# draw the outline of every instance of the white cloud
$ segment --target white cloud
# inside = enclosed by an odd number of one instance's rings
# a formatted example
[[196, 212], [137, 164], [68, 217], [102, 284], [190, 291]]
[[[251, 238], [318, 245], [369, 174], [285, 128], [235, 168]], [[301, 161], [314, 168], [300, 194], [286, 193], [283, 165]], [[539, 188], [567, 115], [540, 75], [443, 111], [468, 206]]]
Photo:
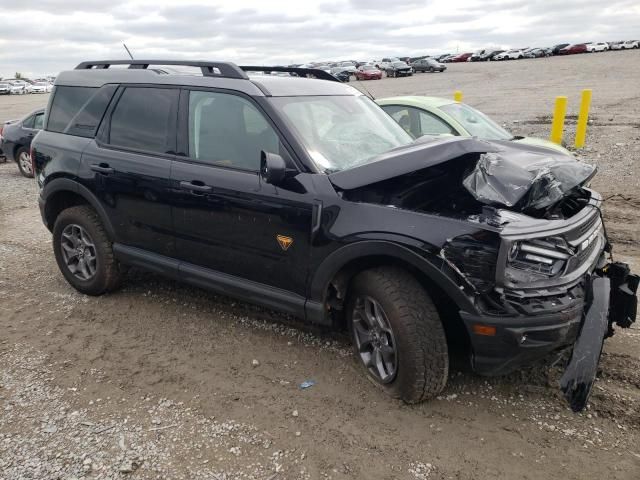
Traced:
[[0, 16], [0, 75], [11, 76], [17, 71], [30, 75], [53, 73], [72, 68], [83, 60], [127, 57], [121, 43], [125, 41], [136, 57], [213, 59], [255, 64], [281, 64], [327, 59], [371, 59], [384, 56], [430, 54], [479, 49], [486, 46], [548, 46], [563, 42], [614, 40], [639, 37], [640, 9], [636, 0], [613, 0], [603, 6], [601, 0], [532, 1], [522, 0], [311, 0], [304, 1], [272, 0], [267, 2], [256, 0], [190, 0], [184, 4], [171, 0], [110, 0], [23, 0], [2, 5]]

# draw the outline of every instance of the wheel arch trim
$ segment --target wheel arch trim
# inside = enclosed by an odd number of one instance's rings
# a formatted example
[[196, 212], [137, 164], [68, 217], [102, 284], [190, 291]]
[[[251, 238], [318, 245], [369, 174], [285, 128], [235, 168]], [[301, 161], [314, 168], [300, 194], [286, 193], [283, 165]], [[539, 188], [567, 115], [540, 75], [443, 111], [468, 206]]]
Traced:
[[388, 257], [413, 266], [447, 294], [460, 310], [470, 312], [477, 310], [471, 298], [464, 293], [459, 286], [443, 269], [447, 269], [446, 264], [440, 259], [441, 268], [437, 266], [438, 257], [430, 258], [421, 255], [403, 245], [391, 241], [379, 240], [363, 240], [346, 245], [331, 253], [320, 265], [316, 270], [311, 279], [309, 289], [309, 300], [324, 304], [327, 299], [327, 294], [330, 283], [339, 272], [352, 261], [369, 257]]
[[54, 226], [48, 224], [46, 217], [46, 203], [57, 194], [64, 192], [70, 192], [83, 198], [97, 213], [111, 241], [115, 239], [115, 231], [107, 213], [103, 206], [96, 196], [86, 187], [74, 180], [69, 178], [56, 178], [49, 181], [42, 189], [40, 195], [43, 208], [42, 207], [43, 220], [46, 226], [51, 230]]

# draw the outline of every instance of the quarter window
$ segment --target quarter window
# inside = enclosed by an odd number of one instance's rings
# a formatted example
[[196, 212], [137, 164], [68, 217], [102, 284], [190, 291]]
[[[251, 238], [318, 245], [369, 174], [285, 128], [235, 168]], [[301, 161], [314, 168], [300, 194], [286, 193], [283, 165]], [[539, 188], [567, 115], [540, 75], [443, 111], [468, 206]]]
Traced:
[[57, 86], [55, 89], [47, 126], [47, 130], [61, 133], [65, 131], [71, 120], [82, 108], [95, 92], [96, 88], [82, 87]]
[[136, 150], [158, 153], [168, 153], [175, 140], [175, 122], [176, 112], [175, 108], [179, 91], [175, 89], [131, 87], [125, 89], [116, 106], [111, 117], [109, 143], [115, 146]]
[[189, 157], [207, 163], [254, 171], [259, 170], [261, 150], [276, 153], [280, 152], [278, 136], [262, 114], [251, 102], [239, 96], [214, 92], [191, 91], [189, 99]]

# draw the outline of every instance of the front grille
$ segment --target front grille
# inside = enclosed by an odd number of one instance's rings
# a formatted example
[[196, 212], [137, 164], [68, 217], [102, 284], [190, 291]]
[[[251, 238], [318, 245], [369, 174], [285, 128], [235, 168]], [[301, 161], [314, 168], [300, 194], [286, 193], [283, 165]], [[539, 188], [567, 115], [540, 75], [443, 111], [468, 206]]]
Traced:
[[585, 235], [596, 223], [600, 221], [600, 216], [597, 210], [593, 209], [592, 214], [582, 223], [564, 234], [565, 237], [568, 242], [574, 241]]
[[580, 267], [590, 256], [593, 252], [595, 248], [599, 245], [599, 241], [593, 241], [584, 249], [580, 251], [574, 256], [570, 259], [567, 268], [567, 273], [574, 271]]
[[520, 313], [527, 315], [533, 315], [547, 313], [561, 312], [580, 305], [584, 302], [584, 284], [581, 282], [560, 293], [548, 294], [552, 292], [535, 292], [540, 295], [532, 296], [523, 296], [520, 291], [515, 291], [505, 290], [505, 299], [508, 304]]

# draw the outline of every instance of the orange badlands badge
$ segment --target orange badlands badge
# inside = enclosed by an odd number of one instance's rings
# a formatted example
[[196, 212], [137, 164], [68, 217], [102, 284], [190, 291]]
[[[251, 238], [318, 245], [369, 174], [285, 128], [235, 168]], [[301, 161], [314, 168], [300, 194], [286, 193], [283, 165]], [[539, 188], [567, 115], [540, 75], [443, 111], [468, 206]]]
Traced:
[[292, 245], [293, 241], [294, 240], [290, 237], [281, 235], [277, 235], [277, 240], [281, 248], [285, 251]]

